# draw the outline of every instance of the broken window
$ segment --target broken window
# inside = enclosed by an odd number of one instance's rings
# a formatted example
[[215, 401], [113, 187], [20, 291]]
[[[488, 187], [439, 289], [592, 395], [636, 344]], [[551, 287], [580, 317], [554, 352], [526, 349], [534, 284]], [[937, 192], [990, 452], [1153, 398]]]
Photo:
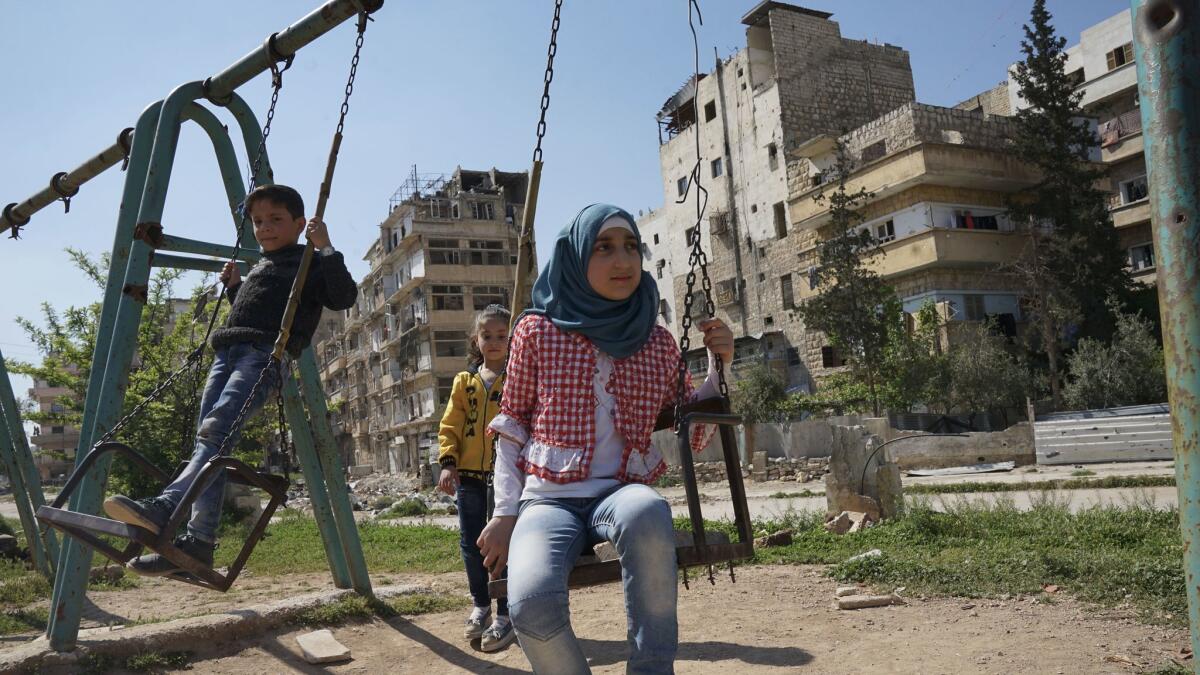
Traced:
[[709, 101], [704, 107], [705, 122], [709, 122], [716, 118], [716, 106], [715, 101]]
[[456, 285], [433, 285], [431, 289], [432, 302], [434, 310], [462, 310], [464, 307], [462, 286]]
[[774, 222], [775, 234], [777, 239], [784, 239], [787, 235], [786, 207], [783, 201], [775, 203], [773, 207], [774, 213]]
[[448, 199], [436, 198], [429, 200], [429, 213], [431, 218], [454, 219], [459, 218], [459, 206], [456, 201]]
[[433, 337], [434, 341], [435, 355], [439, 357], [457, 357], [466, 356], [467, 350], [467, 336], [466, 331], [433, 331]]
[[822, 367], [829, 368], [841, 367], [846, 364], [836, 347], [826, 345], [821, 348], [822, 360]]
[[461, 258], [460, 241], [452, 239], [432, 239], [428, 240], [429, 261], [431, 265], [454, 265], [461, 264]]
[[682, 177], [677, 180], [677, 196], [682, 197], [686, 194], [688, 186], [688, 177]]
[[793, 283], [791, 274], [787, 274], [780, 277], [780, 281], [782, 305], [784, 309], [791, 309], [795, 308]]
[[1135, 272], [1148, 269], [1155, 268], [1155, 262], [1152, 242], [1148, 242], [1128, 249], [1128, 262], [1131, 270]]
[[437, 388], [438, 404], [439, 406], [444, 405], [450, 398], [453, 386], [454, 377], [437, 377]]
[[1106, 54], [1107, 64], [1108, 70], [1112, 70], [1133, 61], [1133, 56], [1132, 43], [1127, 43], [1111, 51]]
[[658, 279], [663, 279], [663, 270], [666, 263], [665, 259], [659, 259], [656, 264], [656, 274]]
[[472, 218], [478, 220], [494, 220], [494, 206], [492, 202], [472, 201], [469, 204], [471, 210]]
[[711, 174], [714, 179], [723, 175], [723, 167], [722, 158], [718, 158], [711, 161]]
[[660, 242], [659, 234], [656, 232], [653, 236], [653, 241], [655, 245], [659, 244]]
[[1147, 177], [1143, 175], [1130, 180], [1120, 183], [1120, 190], [1123, 204], [1127, 204], [1148, 198], [1148, 188]]
[[507, 287], [501, 286], [492, 286], [476, 286], [472, 288], [473, 306], [475, 310], [483, 310], [489, 305], [500, 305], [506, 307], [509, 305], [509, 292]]
[[894, 220], [890, 219], [886, 221], [878, 224], [874, 228], [874, 233], [876, 240], [880, 243], [892, 242], [895, 238]]
[[970, 321], [981, 321], [986, 317], [985, 308], [984, 295], [980, 294], [964, 294], [964, 319]]
[[470, 249], [468, 253], [468, 260], [471, 265], [505, 265], [506, 253], [503, 249], [505, 243], [501, 241], [477, 240], [470, 241]]
[[778, 153], [776, 143], [771, 143], [767, 145], [768, 159], [768, 165], [770, 170], [773, 171], [777, 170], [778, 166]]

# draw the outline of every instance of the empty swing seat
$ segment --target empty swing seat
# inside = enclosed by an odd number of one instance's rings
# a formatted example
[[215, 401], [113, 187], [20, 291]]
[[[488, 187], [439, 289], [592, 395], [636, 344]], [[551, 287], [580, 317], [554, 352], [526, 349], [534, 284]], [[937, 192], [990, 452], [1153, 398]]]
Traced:
[[[257, 471], [242, 461], [219, 455], [208, 462], [176, 507], [167, 525], [157, 534], [136, 526], [101, 516], [74, 512], [65, 508], [71, 495], [100, 458], [106, 454], [115, 453], [131, 461], [165, 486], [172, 478], [124, 443], [106, 442], [94, 447], [72, 473], [63, 489], [51, 504], [41, 506], [36, 513], [37, 520], [86, 544], [120, 565], [124, 565], [147, 549], [163, 556], [189, 572], [165, 577], [224, 592], [233, 584], [257, 543], [264, 535], [267, 526], [276, 509], [286, 501], [288, 480], [280, 476]], [[217, 477], [223, 471], [228, 481], [262, 489], [269, 495], [270, 499], [235, 559], [223, 574], [179, 550], [173, 543], [179, 527], [189, 518], [192, 504]], [[128, 542], [122, 549], [112, 544], [106, 537], [116, 538]]]
[[[676, 532], [676, 554], [678, 567], [711, 566], [753, 558], [753, 538], [734, 427], [741, 425], [741, 418], [729, 412], [729, 402], [723, 398], [711, 398], [680, 406], [682, 421], [676, 433], [691, 526], [691, 532]], [[709, 533], [705, 530], [694, 463], [690, 445], [690, 429], [693, 424], [715, 424], [718, 428], [739, 541], [733, 542], [722, 532]], [[568, 577], [568, 588], [579, 588], [621, 580], [620, 560], [614, 557], [611, 548], [600, 545], [600, 555], [581, 555]], [[669, 408], [662, 411], [656, 420], [655, 431], [674, 427], [675, 411]], [[489, 594], [494, 598], [507, 597], [507, 583], [505, 579], [489, 581]]]

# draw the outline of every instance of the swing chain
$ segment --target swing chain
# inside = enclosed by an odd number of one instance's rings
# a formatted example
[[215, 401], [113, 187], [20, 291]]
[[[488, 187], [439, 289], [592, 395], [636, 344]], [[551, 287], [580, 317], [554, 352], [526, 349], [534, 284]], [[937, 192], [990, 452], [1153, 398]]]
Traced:
[[542, 162], [542, 144], [546, 129], [546, 116], [550, 102], [550, 87], [554, 74], [553, 64], [557, 49], [557, 33], [559, 29], [562, 0], [556, 0], [554, 13], [552, 21], [550, 41], [548, 47], [547, 62], [544, 79], [544, 86], [540, 106], [540, 115], [537, 127], [537, 141], [532, 160], [536, 163]]
[[186, 372], [199, 363], [204, 352], [204, 342], [193, 349], [181, 367], [176, 370], [161, 382], [128, 413], [119, 420], [94, 444], [93, 448], [110, 441], [128, 422], [139, 415], [150, 404], [156, 400], [176, 381]]
[[[708, 258], [701, 241], [701, 227], [708, 200], [708, 192], [701, 183], [701, 171], [702, 157], [698, 132], [695, 136], [695, 151], [696, 161], [689, 175], [688, 183], [684, 193], [676, 202], [681, 204], [686, 202], [694, 184], [696, 191], [696, 221], [687, 231], [688, 240], [692, 247], [689, 257], [689, 269], [686, 279], [686, 288], [681, 319], [680, 358], [677, 392], [677, 407], [684, 403], [685, 385], [688, 372], [686, 357], [691, 345], [690, 332], [693, 321], [693, 306], [696, 300], [697, 267], [700, 272], [700, 286], [704, 296], [703, 309], [708, 317], [715, 317], [715, 306], [712, 293], [712, 285], [708, 270]], [[700, 81], [698, 36], [693, 16], [703, 26], [703, 20], [697, 0], [688, 0], [688, 24], [692, 34], [694, 62], [693, 82], [696, 87]], [[728, 401], [729, 396], [728, 385], [725, 378], [723, 364], [719, 364], [717, 369], [719, 394]], [[677, 413], [675, 422], [677, 430], [682, 421]], [[698, 116], [698, 99], [692, 102]]]
[[339, 118], [336, 130], [336, 134], [340, 136], [344, 129], [344, 122], [349, 110], [349, 102], [353, 91], [356, 74], [360, 59], [360, 54], [363, 44], [366, 27], [368, 22], [373, 20], [366, 12], [360, 12], [358, 19], [355, 49], [351, 62], [348, 78], [345, 88], [343, 101], [341, 106]]
[[[287, 484], [291, 484], [291, 458], [294, 451], [294, 443], [288, 431], [284, 402], [282, 377], [276, 392], [277, 398], [277, 424], [279, 439], [279, 446], [282, 457], [281, 467]], [[286, 504], [287, 496], [285, 492], [284, 504]]]

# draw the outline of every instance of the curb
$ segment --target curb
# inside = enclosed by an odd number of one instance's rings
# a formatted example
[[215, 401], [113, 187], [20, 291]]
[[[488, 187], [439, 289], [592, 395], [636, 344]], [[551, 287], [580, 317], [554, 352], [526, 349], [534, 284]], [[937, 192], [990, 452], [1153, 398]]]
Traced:
[[[0, 654], [0, 673], [41, 672], [45, 669], [64, 669], [77, 673], [82, 659], [96, 654], [120, 659], [149, 651], [197, 651], [218, 644], [246, 638], [287, 623], [302, 612], [357, 595], [352, 589], [339, 589], [308, 594], [270, 603], [247, 606], [220, 613], [128, 627], [105, 627], [80, 630], [76, 650], [69, 652], [57, 652], [51, 649], [45, 635]], [[375, 592], [375, 598], [384, 599], [398, 596], [433, 592], [430, 586], [406, 584], [379, 588]]]

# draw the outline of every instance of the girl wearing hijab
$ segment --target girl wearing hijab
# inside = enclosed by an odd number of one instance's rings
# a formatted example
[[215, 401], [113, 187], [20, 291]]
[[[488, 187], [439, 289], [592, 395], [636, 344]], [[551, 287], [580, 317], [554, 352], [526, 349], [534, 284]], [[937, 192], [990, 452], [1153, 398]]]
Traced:
[[[517, 322], [512, 338], [500, 412], [488, 428], [496, 436], [495, 513], [477, 540], [486, 566], [495, 572], [508, 565], [508, 598], [511, 617], [521, 645], [535, 672], [560, 675], [591, 672], [570, 625], [567, 578], [579, 555], [601, 541], [611, 541], [621, 559], [631, 656], [627, 668], [630, 673], [671, 673], [677, 648], [677, 602], [675, 546], [671, 509], [650, 485], [667, 469], [663, 458], [650, 441], [657, 414], [677, 399], [680, 350], [668, 330], [656, 323], [658, 292], [652, 277], [641, 269], [641, 239], [633, 219], [626, 211], [604, 203], [585, 207], [557, 237], [553, 254], [534, 285], [531, 306]], [[687, 400], [718, 396], [717, 370], [733, 359], [733, 335], [723, 321], [712, 319], [698, 323], [710, 356], [709, 376], [698, 391], [685, 381]], [[694, 451], [704, 448], [714, 429], [696, 425], [690, 440]]]

